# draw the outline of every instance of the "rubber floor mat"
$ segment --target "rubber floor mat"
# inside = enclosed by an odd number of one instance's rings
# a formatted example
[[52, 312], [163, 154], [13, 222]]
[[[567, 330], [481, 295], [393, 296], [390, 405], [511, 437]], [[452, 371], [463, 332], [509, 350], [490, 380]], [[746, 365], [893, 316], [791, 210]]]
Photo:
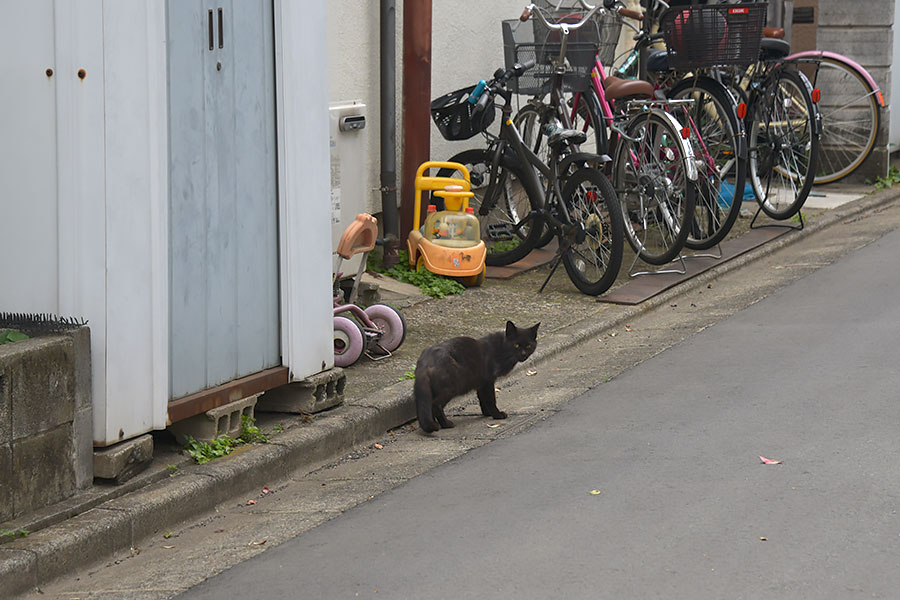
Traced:
[[[756, 228], [737, 238], [725, 241], [720, 245], [722, 256], [718, 258], [685, 255], [685, 273], [675, 273], [645, 274], [635, 276], [627, 283], [598, 298], [599, 302], [627, 305], [636, 305], [676, 285], [776, 238], [793, 231], [790, 227], [775, 226]], [[717, 252], [715, 247], [709, 250], [696, 252], [702, 255], [713, 254]], [[672, 268], [680, 268], [680, 262], [669, 263]]]

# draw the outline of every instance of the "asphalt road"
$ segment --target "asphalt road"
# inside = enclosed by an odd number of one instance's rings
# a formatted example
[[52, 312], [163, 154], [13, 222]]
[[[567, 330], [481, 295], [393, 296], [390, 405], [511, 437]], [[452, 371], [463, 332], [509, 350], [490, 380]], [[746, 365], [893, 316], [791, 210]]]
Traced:
[[[254, 597], [275, 598], [896, 598], [900, 589], [900, 443], [898, 414], [900, 309], [895, 257], [900, 255], [900, 232], [894, 232], [760, 301], [564, 405], [556, 415], [515, 436], [477, 448], [189, 590], [182, 598]], [[763, 465], [760, 456], [784, 462], [776, 465]]]

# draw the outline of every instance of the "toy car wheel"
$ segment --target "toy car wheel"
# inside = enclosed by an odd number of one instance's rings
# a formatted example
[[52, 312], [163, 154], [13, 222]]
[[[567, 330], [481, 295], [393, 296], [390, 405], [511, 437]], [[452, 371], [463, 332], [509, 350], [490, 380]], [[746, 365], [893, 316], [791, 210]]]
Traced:
[[363, 334], [358, 324], [349, 318], [338, 316], [333, 317], [334, 337], [334, 364], [338, 367], [346, 367], [355, 363], [361, 355], [364, 349], [364, 343]]
[[391, 352], [398, 348], [404, 340], [406, 331], [405, 321], [400, 312], [390, 306], [382, 304], [376, 304], [366, 308], [365, 313], [382, 333], [382, 337], [380, 343], [385, 349]]
[[470, 276], [456, 278], [460, 283], [466, 287], [475, 287], [480, 286], [483, 284], [486, 274], [486, 267], [485, 265], [478, 274]]

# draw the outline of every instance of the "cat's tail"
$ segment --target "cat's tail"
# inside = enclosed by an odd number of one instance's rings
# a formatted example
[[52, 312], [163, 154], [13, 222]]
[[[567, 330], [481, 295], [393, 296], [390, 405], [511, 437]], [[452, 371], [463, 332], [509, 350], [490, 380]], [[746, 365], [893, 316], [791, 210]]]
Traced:
[[423, 369], [423, 374], [416, 373], [414, 385], [414, 395], [417, 413], [417, 419], [421, 429], [428, 434], [438, 430], [439, 428], [433, 417], [433, 401], [430, 382], [430, 377], [427, 370]]

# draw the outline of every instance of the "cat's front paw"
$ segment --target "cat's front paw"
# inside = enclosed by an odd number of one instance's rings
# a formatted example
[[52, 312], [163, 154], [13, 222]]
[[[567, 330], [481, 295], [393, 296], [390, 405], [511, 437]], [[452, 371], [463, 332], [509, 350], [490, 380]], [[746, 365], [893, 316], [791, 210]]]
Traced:
[[497, 420], [506, 419], [508, 415], [507, 414], [506, 412], [500, 411], [498, 410], [492, 417]]
[[450, 419], [446, 419], [441, 423], [441, 427], [447, 429], [456, 427], [454, 422], [449, 420]]

